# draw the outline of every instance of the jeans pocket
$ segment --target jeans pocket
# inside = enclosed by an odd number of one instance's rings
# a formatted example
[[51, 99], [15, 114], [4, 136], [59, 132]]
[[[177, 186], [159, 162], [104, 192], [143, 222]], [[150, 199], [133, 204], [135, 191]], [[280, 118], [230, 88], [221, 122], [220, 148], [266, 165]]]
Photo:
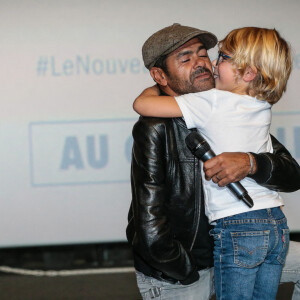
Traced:
[[237, 266], [248, 268], [252, 268], [262, 263], [266, 257], [269, 244], [269, 238], [270, 230], [264, 231], [258, 231], [236, 232], [231, 232], [232, 239], [234, 252], [234, 262]]
[[278, 261], [282, 264], [286, 263], [285, 262], [288, 250], [290, 238], [289, 240], [289, 229], [282, 229], [282, 248], [277, 258]]

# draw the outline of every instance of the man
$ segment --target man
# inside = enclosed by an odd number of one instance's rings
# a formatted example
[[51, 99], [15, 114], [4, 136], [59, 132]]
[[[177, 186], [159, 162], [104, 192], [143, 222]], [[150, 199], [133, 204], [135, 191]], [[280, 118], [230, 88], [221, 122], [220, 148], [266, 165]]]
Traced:
[[[199, 161], [194, 157], [185, 145], [185, 137], [190, 133], [182, 119], [140, 118], [133, 128], [134, 143], [132, 157], [132, 202], [129, 214], [129, 223], [127, 229], [127, 238], [133, 248], [134, 262], [137, 273], [137, 282], [143, 299], [152, 299], [159, 298], [176, 300], [209, 299], [213, 292], [213, 241], [209, 234], [210, 227], [204, 212], [204, 200], [201, 183], [201, 170]], [[153, 34], [143, 45], [143, 57], [145, 65], [150, 71], [151, 76], [158, 85], [162, 94], [175, 95], [208, 90], [214, 87], [211, 63], [206, 51], [203, 56], [203, 47], [207, 50], [215, 46], [218, 39], [211, 33], [194, 28], [174, 24]], [[272, 136], [274, 153], [253, 154], [252, 166], [249, 157], [246, 153], [223, 153], [205, 163], [204, 168], [207, 177], [222, 186], [241, 179], [248, 175], [251, 169], [251, 176], [256, 182], [269, 188], [287, 192], [295, 191], [300, 188], [300, 168], [288, 151]]]

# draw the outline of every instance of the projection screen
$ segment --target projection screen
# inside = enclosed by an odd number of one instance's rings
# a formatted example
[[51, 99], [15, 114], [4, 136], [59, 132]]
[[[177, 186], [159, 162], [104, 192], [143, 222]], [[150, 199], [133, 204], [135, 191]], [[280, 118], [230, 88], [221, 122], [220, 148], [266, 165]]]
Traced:
[[[273, 108], [272, 132], [289, 150], [296, 159], [300, 162], [300, 114], [299, 89], [300, 53], [299, 21], [300, 1], [265, 0], [241, 1], [229, 0], [225, 4], [217, 0], [205, 1], [198, 0], [176, 1], [139, 1], [135, 0], [117, 1], [60, 0], [50, 1], [0, 1], [0, 57], [1, 63], [0, 158], [1, 162], [0, 185], [0, 226], [1, 230], [0, 247], [124, 241], [128, 210], [131, 198], [130, 185], [130, 158], [132, 142], [131, 129], [138, 117], [132, 109], [132, 102], [143, 88], [154, 84], [143, 64], [141, 54], [142, 43], [155, 31], [174, 23], [192, 26], [214, 32], [220, 40], [233, 28], [245, 26], [260, 26], [277, 29], [292, 44], [294, 64], [286, 95]], [[300, 224], [298, 214], [300, 192], [282, 195], [286, 202], [285, 210], [292, 231], [300, 231]], [[213, 60], [217, 54], [215, 49], [208, 53]]]

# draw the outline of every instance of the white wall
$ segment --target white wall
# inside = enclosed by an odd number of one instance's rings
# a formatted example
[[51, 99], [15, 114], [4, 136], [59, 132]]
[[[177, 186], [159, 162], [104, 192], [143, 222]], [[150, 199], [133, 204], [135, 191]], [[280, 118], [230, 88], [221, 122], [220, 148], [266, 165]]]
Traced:
[[[30, 0], [0, 1], [0, 76], [1, 80], [0, 139], [0, 225], [1, 231], [0, 246], [12, 246], [58, 244], [125, 240], [125, 232], [127, 213], [131, 197], [129, 180], [131, 139], [131, 129], [137, 117], [132, 108], [132, 101], [141, 90], [153, 82], [143, 65], [141, 55], [142, 44], [152, 33], [175, 22], [211, 31], [221, 38], [231, 29], [247, 25], [254, 26], [275, 27], [292, 44], [294, 55], [294, 68], [286, 95], [273, 109], [274, 114], [272, 131], [275, 136], [279, 136], [294, 156], [300, 161], [300, 106], [298, 98], [300, 63], [299, 11], [300, 4], [298, 0], [281, 1], [277, 0], [228, 0], [224, 2], [217, 0], [163, 1], [159, 0], [147, 1], [133, 0], [121, 1], [85, 1], [81, 0], [39, 1]], [[297, 215], [300, 207], [299, 192], [284, 196], [291, 230], [300, 230], [300, 223]], [[214, 50], [209, 53], [213, 59], [216, 54]]]

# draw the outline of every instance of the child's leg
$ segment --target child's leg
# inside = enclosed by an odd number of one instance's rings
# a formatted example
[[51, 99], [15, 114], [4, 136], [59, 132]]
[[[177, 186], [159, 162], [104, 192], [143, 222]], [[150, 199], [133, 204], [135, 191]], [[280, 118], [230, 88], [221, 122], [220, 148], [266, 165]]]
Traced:
[[266, 257], [264, 263], [260, 267], [258, 272], [253, 295], [253, 300], [276, 299], [276, 296], [281, 275], [283, 266], [285, 262], [289, 244], [289, 231], [286, 222], [282, 219], [282, 215], [279, 209], [274, 208], [269, 213], [276, 222], [277, 223], [272, 224], [274, 234], [270, 234], [270, 243], [273, 247]]
[[226, 229], [215, 228], [211, 231], [215, 239], [214, 256], [215, 287], [216, 293], [216, 298], [219, 300], [251, 300], [255, 284], [256, 276], [259, 267], [248, 268], [238, 266], [235, 262], [234, 246], [233, 245], [230, 231]]
[[287, 255], [285, 264], [283, 268], [280, 283], [290, 282], [294, 283], [294, 289], [293, 293], [292, 300], [299, 300], [300, 298], [300, 242], [292, 241], [291, 240], [289, 247], [288, 253]]
[[273, 264], [263, 263], [260, 267], [258, 272], [253, 294], [253, 300], [263, 300], [276, 299], [276, 296], [282, 270], [282, 265], [280, 264]]
[[[217, 299], [235, 300], [240, 299], [246, 300], [249, 299], [275, 299], [277, 289], [279, 281], [282, 265], [284, 263], [288, 242], [288, 231], [284, 215], [279, 208], [274, 208], [248, 212], [219, 220], [212, 231], [215, 241], [214, 257], [215, 261], [215, 280]], [[268, 269], [259, 272], [264, 263], [273, 264], [272, 275]], [[260, 276], [264, 276], [272, 279], [268, 282], [262, 282], [262, 289], [258, 282], [265, 279]], [[273, 291], [272, 295], [267, 292], [268, 288]]]

